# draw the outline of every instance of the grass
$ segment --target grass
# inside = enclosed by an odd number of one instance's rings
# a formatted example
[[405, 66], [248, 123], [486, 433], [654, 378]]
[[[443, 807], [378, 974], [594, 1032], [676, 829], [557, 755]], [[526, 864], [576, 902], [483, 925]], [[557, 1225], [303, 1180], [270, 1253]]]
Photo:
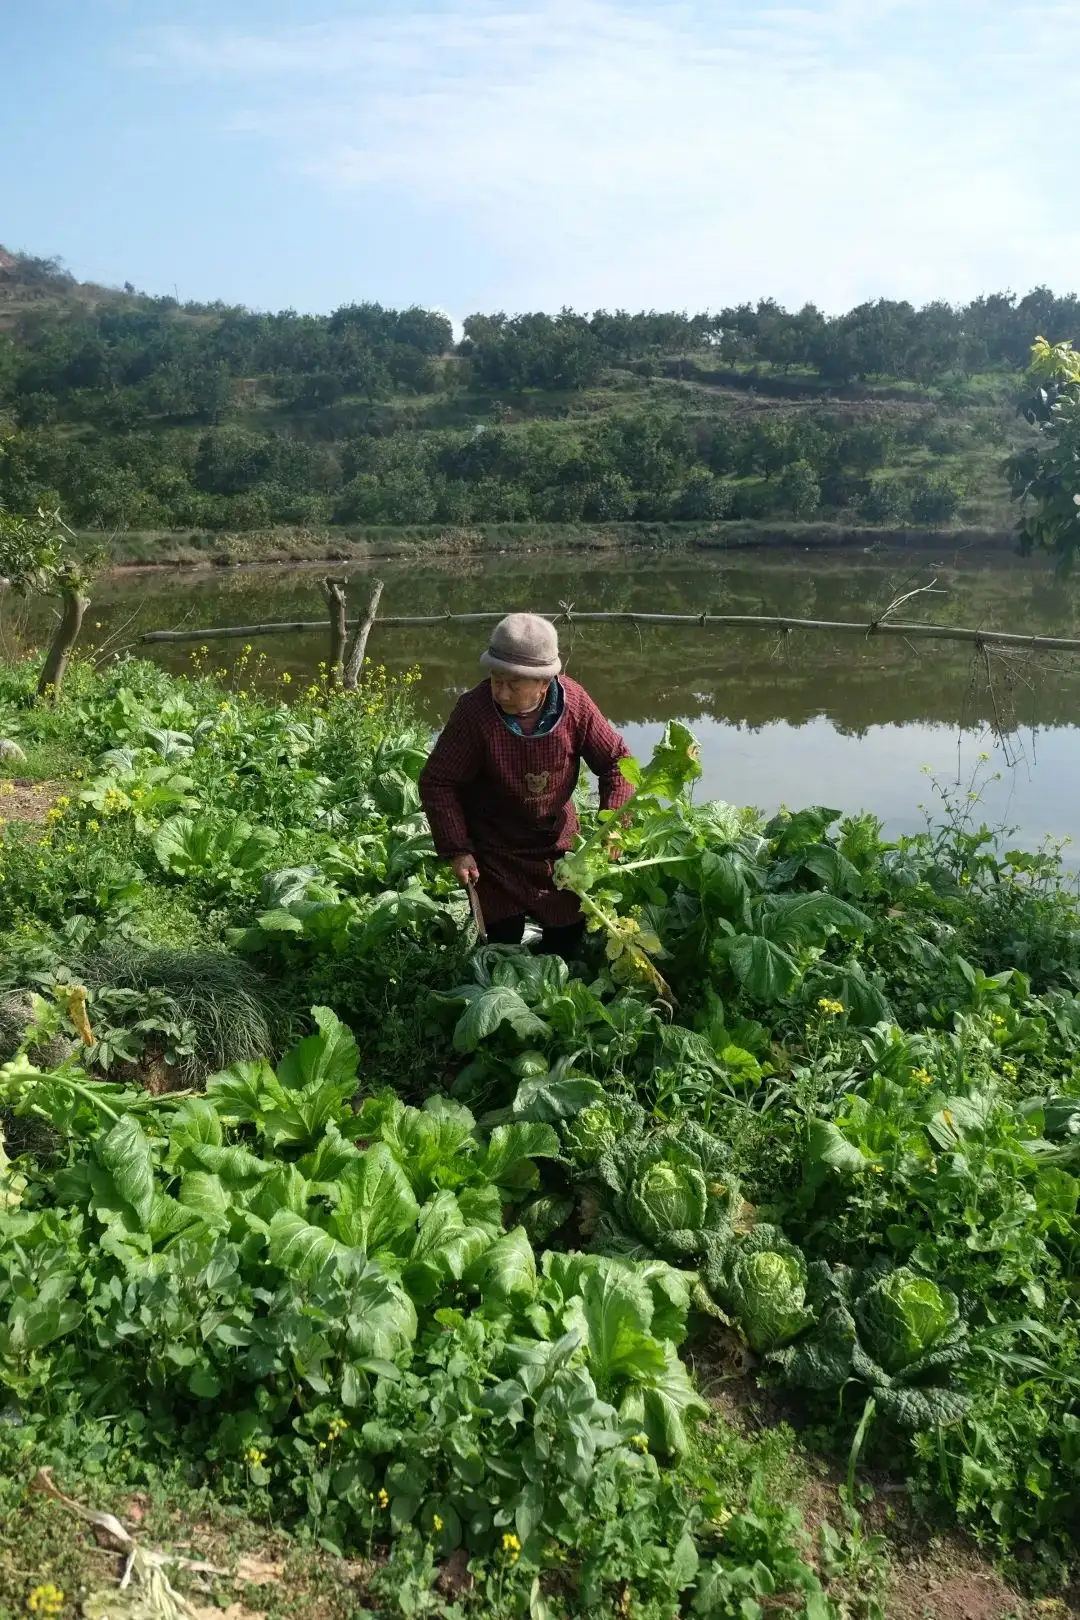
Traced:
[[190, 1019], [197, 1033], [197, 1048], [182, 1068], [184, 1079], [196, 1082], [234, 1062], [252, 1060], [279, 1048], [288, 1041], [288, 1021], [280, 1013], [280, 996], [272, 991], [260, 974], [230, 952], [204, 948], [189, 949], [165, 944], [144, 948], [116, 935], [76, 964], [86, 988], [156, 992], [176, 1024]]
[[[1075, 1592], [1058, 1599], [1024, 1600], [959, 1534], [937, 1535], [915, 1519], [906, 1500], [889, 1494], [889, 1482], [876, 1477], [867, 1487], [855, 1532], [840, 1505], [836, 1490], [842, 1470], [830, 1470], [804, 1449], [794, 1431], [745, 1380], [735, 1380], [713, 1394], [714, 1416], [700, 1437], [701, 1461], [731, 1501], [745, 1507], [756, 1498], [791, 1504], [802, 1516], [806, 1548], [843, 1620], [1057, 1620], [1080, 1613]], [[384, 1561], [343, 1560], [270, 1524], [256, 1512], [220, 1505], [208, 1490], [191, 1491], [177, 1479], [163, 1477], [152, 1489], [136, 1491], [105, 1485], [99, 1479], [67, 1477], [61, 1470], [56, 1485], [82, 1505], [115, 1514], [142, 1546], [188, 1561], [166, 1564], [168, 1579], [204, 1620], [223, 1613], [227, 1620], [358, 1620], [359, 1615], [420, 1612], [462, 1617], [493, 1612], [469, 1602], [469, 1575], [463, 1562], [451, 1560], [436, 1569], [435, 1609], [406, 1610], [387, 1601], [388, 1589], [399, 1599], [410, 1582], [408, 1569], [388, 1570]], [[118, 1620], [122, 1610], [109, 1602], [122, 1572], [124, 1557], [97, 1544], [91, 1528], [68, 1509], [33, 1487], [33, 1479], [9, 1478], [0, 1490], [0, 1620], [24, 1620], [33, 1590], [49, 1582], [64, 1593], [55, 1620], [71, 1620], [88, 1612]]]

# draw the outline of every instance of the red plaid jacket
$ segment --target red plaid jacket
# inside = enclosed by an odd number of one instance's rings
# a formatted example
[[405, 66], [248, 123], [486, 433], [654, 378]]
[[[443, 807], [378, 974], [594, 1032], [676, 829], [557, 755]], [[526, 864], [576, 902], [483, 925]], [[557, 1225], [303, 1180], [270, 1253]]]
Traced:
[[474, 852], [480, 872], [478, 891], [485, 918], [491, 922], [525, 911], [550, 927], [575, 921], [581, 912], [575, 896], [552, 885], [552, 867], [559, 854], [571, 847], [579, 825], [572, 801], [582, 759], [599, 778], [601, 808], [619, 808], [632, 791], [619, 769], [619, 761], [630, 751], [585, 691], [575, 681], [563, 676], [564, 713], [551, 731], [542, 735], [516, 735], [502, 720], [486, 680], [460, 698], [435, 745], [420, 778], [420, 792], [438, 853], [444, 857], [463, 852]]

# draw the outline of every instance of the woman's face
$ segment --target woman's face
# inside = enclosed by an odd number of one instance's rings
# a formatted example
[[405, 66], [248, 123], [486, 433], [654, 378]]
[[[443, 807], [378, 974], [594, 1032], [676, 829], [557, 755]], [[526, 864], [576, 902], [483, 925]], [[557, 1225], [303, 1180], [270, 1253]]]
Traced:
[[542, 702], [549, 685], [548, 678], [511, 676], [494, 671], [489, 678], [495, 703], [504, 712], [511, 715], [528, 714]]

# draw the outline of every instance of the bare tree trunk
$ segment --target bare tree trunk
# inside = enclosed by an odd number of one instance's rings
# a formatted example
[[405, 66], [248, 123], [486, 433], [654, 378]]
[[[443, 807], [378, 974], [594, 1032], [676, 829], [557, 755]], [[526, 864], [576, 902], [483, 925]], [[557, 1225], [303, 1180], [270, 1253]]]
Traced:
[[384, 584], [382, 580], [375, 580], [366, 616], [358, 627], [345, 662], [343, 681], [343, 689], [347, 691], [356, 690], [365, 655], [368, 638], [375, 619]]
[[347, 600], [343, 581], [324, 578], [322, 585], [328, 608], [330, 623], [330, 640], [328, 666], [328, 686], [332, 688], [341, 684], [347, 637]]
[[48, 649], [37, 687], [37, 699], [55, 702], [60, 696], [63, 682], [72, 654], [80, 633], [85, 613], [90, 604], [90, 598], [83, 593], [83, 581], [77, 577], [61, 578], [60, 585], [63, 605], [61, 618]]

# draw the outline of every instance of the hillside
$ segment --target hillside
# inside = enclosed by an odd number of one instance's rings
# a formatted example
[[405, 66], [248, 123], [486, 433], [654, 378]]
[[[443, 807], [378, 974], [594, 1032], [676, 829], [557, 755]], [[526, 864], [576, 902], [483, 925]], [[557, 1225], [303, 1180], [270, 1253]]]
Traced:
[[829, 319], [810, 306], [792, 314], [767, 301], [707, 315], [649, 312], [468, 317], [460, 344], [443, 314], [360, 302], [321, 317], [195, 304], [79, 284], [54, 261], [7, 254], [0, 259], [0, 502], [15, 510], [57, 501], [74, 524], [112, 536], [139, 530], [147, 557], [167, 554], [169, 534], [214, 547], [223, 533], [262, 533], [278, 525], [352, 533], [376, 526], [783, 523], [794, 520], [895, 528], [957, 524], [1001, 531], [1013, 522], [1000, 463], [1028, 432], [1016, 409], [1019, 378], [1034, 336], [1072, 337], [1080, 326], [1079, 301], [1038, 289], [1023, 298], [995, 294], [961, 308], [879, 301]]

